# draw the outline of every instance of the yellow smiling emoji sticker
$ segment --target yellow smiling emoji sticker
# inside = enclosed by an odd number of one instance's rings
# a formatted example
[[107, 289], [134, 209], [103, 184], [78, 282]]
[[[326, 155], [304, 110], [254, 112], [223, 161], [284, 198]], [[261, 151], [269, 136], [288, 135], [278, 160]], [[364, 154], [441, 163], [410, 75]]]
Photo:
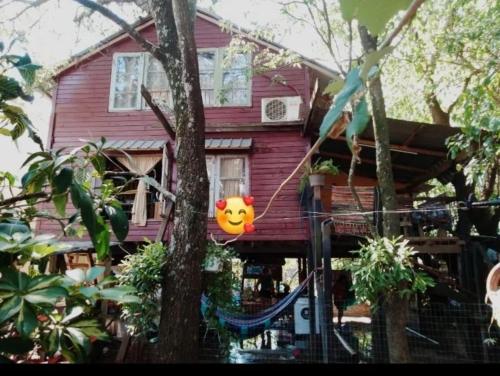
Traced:
[[252, 233], [256, 230], [253, 224], [255, 214], [253, 206], [254, 202], [254, 198], [250, 196], [245, 196], [243, 197], [233, 197], [218, 201], [216, 204], [216, 217], [218, 225], [220, 226], [222, 230], [229, 234], [238, 235], [245, 233]]

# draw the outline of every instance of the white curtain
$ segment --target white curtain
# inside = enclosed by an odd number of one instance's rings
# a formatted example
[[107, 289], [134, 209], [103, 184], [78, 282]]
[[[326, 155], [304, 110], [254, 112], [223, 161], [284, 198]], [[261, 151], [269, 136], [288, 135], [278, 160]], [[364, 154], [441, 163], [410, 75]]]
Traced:
[[[125, 157], [119, 157], [118, 161], [126, 167], [130, 171], [139, 175], [147, 175], [156, 165], [156, 164], [162, 160], [162, 156], [154, 155], [138, 155], [136, 156], [131, 156], [130, 159]], [[132, 223], [143, 228], [147, 223], [147, 185], [142, 179], [139, 182], [132, 209]]]

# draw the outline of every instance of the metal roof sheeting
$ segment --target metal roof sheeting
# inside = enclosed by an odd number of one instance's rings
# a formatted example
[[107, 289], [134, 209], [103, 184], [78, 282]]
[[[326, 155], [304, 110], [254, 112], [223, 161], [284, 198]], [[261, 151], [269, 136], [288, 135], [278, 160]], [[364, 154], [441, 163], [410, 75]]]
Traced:
[[104, 149], [119, 150], [142, 151], [156, 150], [160, 150], [166, 145], [166, 141], [160, 140], [107, 140], [104, 145]]
[[[166, 141], [158, 140], [107, 140], [103, 149], [114, 150], [144, 151], [156, 150], [160, 150], [166, 145]], [[205, 139], [205, 146], [206, 150], [249, 150], [252, 146], [252, 138], [246, 139], [238, 138], [240, 139]]]
[[206, 150], [249, 150], [252, 146], [252, 139], [205, 139], [205, 146]]

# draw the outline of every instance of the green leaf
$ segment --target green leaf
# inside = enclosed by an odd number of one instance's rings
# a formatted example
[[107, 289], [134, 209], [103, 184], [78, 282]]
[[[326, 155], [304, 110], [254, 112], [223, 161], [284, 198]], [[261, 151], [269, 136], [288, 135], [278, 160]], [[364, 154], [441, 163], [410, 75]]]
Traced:
[[98, 278], [99, 276], [103, 275], [106, 269], [102, 266], [95, 266], [91, 268], [86, 272], [86, 276], [85, 279], [87, 282], [91, 282]]
[[68, 198], [68, 193], [63, 193], [61, 194], [56, 194], [54, 195], [52, 200], [56, 209], [57, 213], [62, 217], [64, 217], [65, 216]]
[[31, 291], [32, 290], [38, 290], [50, 287], [57, 287], [61, 280], [61, 276], [57, 275], [41, 275], [33, 278], [28, 284], [27, 289]]
[[28, 338], [18, 337], [13, 337], [7, 338], [0, 339], [0, 353], [3, 353], [19, 355], [24, 354], [30, 351], [34, 348], [34, 342]]
[[51, 154], [47, 152], [38, 152], [31, 154], [25, 161], [22, 166], [23, 168], [35, 159], [39, 157], [42, 157], [42, 160], [51, 160], [52, 158]]
[[67, 323], [76, 318], [80, 316], [84, 313], [84, 308], [79, 306], [75, 306], [77, 307], [73, 307], [71, 310], [64, 318], [61, 322], [61, 324]]
[[18, 66], [17, 68], [19, 72], [25, 81], [28, 85], [33, 85], [34, 82], [36, 77], [36, 71], [42, 67], [40, 65], [32, 64], [24, 64], [26, 65]]
[[56, 189], [56, 193], [62, 193], [66, 192], [71, 185], [71, 184], [73, 180], [73, 171], [71, 168], [65, 167], [54, 177], [53, 182], [54, 186]]
[[0, 234], [5, 234], [11, 236], [16, 233], [31, 233], [31, 232], [30, 228], [23, 223], [21, 222], [12, 222], [10, 223], [0, 223]]
[[22, 302], [18, 317], [16, 324], [16, 330], [23, 336], [29, 336], [35, 329], [38, 325], [38, 321], [35, 314], [33, 310], [27, 302]]
[[412, 2], [412, 0], [379, 0], [375, 1], [371, 0], [339, 0], [341, 12], [345, 20], [349, 21], [354, 19], [358, 20], [360, 24], [365, 25], [372, 35], [377, 36], [384, 30], [387, 23], [395, 16], [398, 11], [408, 9]]
[[380, 50], [368, 54], [363, 65], [362, 66], [362, 70], [360, 76], [362, 80], [366, 82], [368, 79], [370, 70], [385, 56], [391, 53], [394, 49], [396, 48], [392, 46], [388, 46]]
[[96, 246], [97, 226], [97, 216], [94, 208], [92, 198], [87, 194], [82, 187], [77, 184], [73, 183], [71, 186], [71, 195], [74, 206], [80, 210], [82, 221], [86, 228], [93, 242], [94, 246]]
[[346, 78], [346, 82], [340, 93], [336, 96], [334, 104], [325, 116], [320, 128], [320, 138], [325, 139], [329, 135], [334, 125], [341, 117], [346, 106], [354, 95], [359, 91], [363, 89], [363, 84], [359, 76], [360, 72], [360, 68], [355, 68], [350, 71]]
[[74, 281], [80, 284], [86, 281], [86, 278], [85, 271], [81, 269], [73, 269], [71, 270], [67, 270], [65, 274]]
[[112, 288], [100, 290], [100, 294], [101, 298], [105, 300], [111, 300], [116, 301], [120, 303], [135, 303], [139, 304], [142, 300], [136, 296], [131, 294], [135, 293], [135, 289], [132, 289], [121, 286], [121, 287]]
[[104, 157], [100, 155], [96, 155], [91, 158], [91, 162], [95, 169], [98, 173], [101, 177], [102, 176], [105, 174], [106, 168], [106, 161]]
[[336, 95], [341, 91], [344, 85], [345, 81], [338, 77], [337, 77], [330, 82], [325, 89], [323, 93], [323, 95], [335, 96]]
[[[23, 90], [20, 84], [14, 79], [0, 74], [0, 90], [2, 102], [3, 101], [16, 99], [25, 95]], [[5, 108], [1, 109], [5, 111], [6, 105]]]
[[0, 323], [2, 323], [18, 313], [20, 311], [22, 304], [22, 298], [17, 295], [3, 302], [0, 306]]
[[95, 239], [93, 239], [93, 243], [97, 254], [97, 259], [101, 261], [106, 259], [109, 255], [110, 239], [110, 233], [109, 226], [105, 222], [101, 215], [97, 215], [97, 219], [96, 232]]
[[123, 242], [127, 237], [129, 230], [129, 221], [127, 216], [119, 204], [113, 204], [115, 205], [105, 206], [105, 210], [108, 217], [109, 217], [112, 229], [115, 235], [120, 242]]
[[370, 119], [370, 115], [368, 109], [368, 105], [365, 97], [363, 97], [356, 107], [352, 120], [349, 124], [346, 130], [346, 136], [349, 147], [352, 152], [352, 145], [353, 137], [361, 135], [366, 129], [367, 126]]
[[91, 287], [81, 287], [79, 290], [80, 293], [84, 296], [89, 299], [93, 298], [99, 291], [99, 289], [98, 288], [94, 286], [89, 286]]
[[25, 300], [33, 304], [47, 303], [54, 305], [59, 299], [68, 295], [67, 290], [62, 287], [50, 287], [45, 289], [33, 291], [30, 292], [24, 296]]
[[72, 327], [69, 327], [65, 329], [69, 334], [70, 335], [70, 339], [73, 343], [75, 346], [79, 346], [83, 348], [87, 354], [90, 348], [90, 342], [89, 340], [82, 331], [76, 328]]
[[11, 131], [7, 130], [9, 129], [4, 128], [0, 128], [0, 135], [9, 136], [11, 136]]
[[72, 324], [72, 327], [80, 329], [83, 333], [89, 337], [96, 337], [96, 339], [104, 341], [110, 339], [108, 333], [102, 329], [98, 321], [94, 319], [89, 320], [83, 320]]

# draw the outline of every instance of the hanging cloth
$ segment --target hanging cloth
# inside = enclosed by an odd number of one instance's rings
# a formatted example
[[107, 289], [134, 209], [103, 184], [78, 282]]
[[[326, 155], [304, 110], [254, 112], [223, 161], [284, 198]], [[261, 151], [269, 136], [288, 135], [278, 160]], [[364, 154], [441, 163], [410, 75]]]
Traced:
[[[162, 156], [154, 155], [136, 155], [129, 158], [125, 157], [118, 157], [118, 161], [126, 167], [131, 172], [138, 175], [144, 176], [151, 172], [158, 162], [162, 161]], [[143, 180], [139, 180], [138, 186], [132, 209], [132, 218], [131, 222], [136, 226], [145, 227], [147, 223], [147, 185]]]

